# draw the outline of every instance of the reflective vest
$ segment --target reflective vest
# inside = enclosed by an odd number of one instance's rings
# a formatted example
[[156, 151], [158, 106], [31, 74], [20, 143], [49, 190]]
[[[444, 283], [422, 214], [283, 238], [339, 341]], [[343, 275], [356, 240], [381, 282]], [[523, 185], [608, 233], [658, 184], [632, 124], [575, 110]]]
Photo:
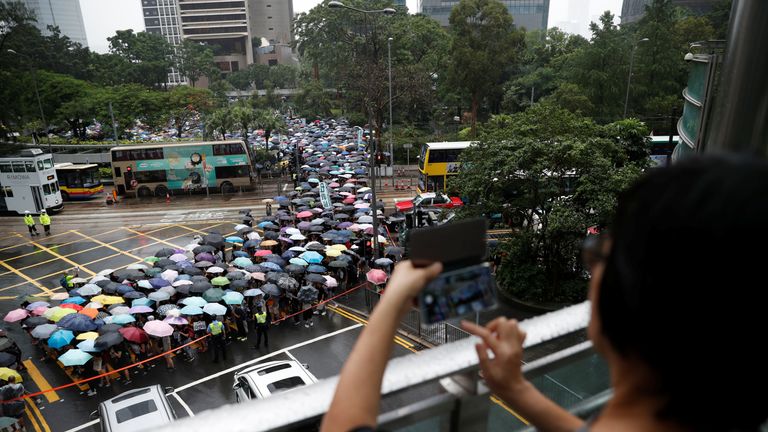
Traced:
[[27, 215], [24, 216], [24, 221], [27, 226], [34, 226], [35, 224], [34, 220], [32, 216], [27, 214]]
[[265, 312], [261, 312], [263, 313], [255, 313], [254, 316], [255, 319], [257, 324], [264, 324], [266, 323], [267, 313]]
[[43, 225], [50, 225], [51, 223], [51, 219], [49, 215], [45, 214], [41, 214], [39, 217], [40, 223]]
[[214, 321], [208, 325], [208, 332], [212, 334], [214, 336], [221, 334], [224, 328], [224, 326], [221, 322], [217, 321]]

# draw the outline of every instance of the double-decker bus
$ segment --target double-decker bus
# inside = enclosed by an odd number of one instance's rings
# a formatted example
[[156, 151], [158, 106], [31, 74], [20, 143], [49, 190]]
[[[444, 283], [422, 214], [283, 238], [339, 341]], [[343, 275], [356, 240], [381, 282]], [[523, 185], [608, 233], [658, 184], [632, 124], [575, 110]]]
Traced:
[[0, 157], [0, 211], [11, 211], [21, 214], [27, 211], [31, 213], [38, 213], [42, 210], [51, 211], [57, 211], [63, 208], [63, 203], [53, 162], [52, 155], [43, 153], [41, 149], [24, 149], [17, 155], [6, 156]]
[[422, 146], [419, 158], [419, 179], [417, 189], [419, 193], [444, 191], [446, 186], [449, 177], [458, 174], [460, 166], [459, 159], [461, 152], [473, 143], [470, 141], [462, 141], [458, 142], [448, 142], [426, 143]]
[[60, 163], [54, 165], [59, 183], [62, 198], [64, 201], [89, 199], [94, 197], [94, 195], [102, 193], [104, 189], [100, 179], [99, 168], [97, 164], [82, 164]]
[[150, 196], [164, 196], [172, 190], [189, 191], [207, 190], [213, 188], [226, 193], [233, 192], [240, 188], [249, 188], [252, 184], [252, 168], [251, 159], [244, 141], [227, 141], [170, 143], [158, 143], [150, 145], [126, 146], [115, 147], [110, 150], [113, 175], [115, 187], [119, 195]]

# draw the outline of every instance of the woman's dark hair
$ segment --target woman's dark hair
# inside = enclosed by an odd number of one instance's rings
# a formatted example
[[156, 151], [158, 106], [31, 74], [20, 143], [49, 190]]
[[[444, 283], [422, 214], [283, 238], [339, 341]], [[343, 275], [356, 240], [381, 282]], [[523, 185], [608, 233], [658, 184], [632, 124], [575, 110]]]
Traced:
[[763, 314], [767, 306], [768, 244], [768, 164], [759, 161], [702, 158], [668, 168], [653, 170], [620, 196], [616, 218], [611, 228], [612, 245], [600, 286], [597, 304], [603, 334], [619, 355], [638, 360], [647, 365], [655, 378], [648, 388], [664, 401], [659, 418], [673, 421], [698, 431], [756, 430], [768, 417], [768, 356], [764, 355], [768, 322]]

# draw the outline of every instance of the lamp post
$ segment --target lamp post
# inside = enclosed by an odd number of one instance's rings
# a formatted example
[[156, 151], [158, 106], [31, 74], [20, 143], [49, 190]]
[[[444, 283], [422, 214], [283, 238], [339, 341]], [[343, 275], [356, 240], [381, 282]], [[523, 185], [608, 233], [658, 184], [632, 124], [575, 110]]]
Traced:
[[391, 44], [394, 38], [390, 37], [387, 39], [388, 45], [388, 75], [389, 97], [389, 149], [392, 172], [392, 185], [394, 186], [396, 180], [395, 176], [394, 161], [393, 134], [393, 116], [392, 93], [392, 83]]
[[627, 116], [631, 82], [632, 73], [634, 62], [634, 57], [637, 49], [640, 43], [649, 41], [649, 38], [644, 38], [637, 41], [634, 45], [631, 52], [627, 86], [625, 100], [624, 109], [624, 113], [623, 117], [626, 118]]
[[[47, 132], [47, 124], [42, 106], [41, 101], [39, 94], [36, 76], [36, 68], [33, 66], [31, 66], [33, 85], [39, 109], [42, 122], [46, 132], [46, 136], [48, 144], [48, 149], [50, 154], [52, 155], [52, 151], [50, 139]], [[19, 53], [12, 49], [7, 49], [6, 52], [20, 56], [25, 57], [31, 61], [30, 57], [24, 54]]]
[[[378, 213], [378, 203], [376, 193], [376, 171], [375, 164], [376, 142], [381, 137], [373, 138], [373, 131], [371, 123], [371, 138], [368, 146], [369, 156], [370, 178], [372, 204], [372, 222], [374, 234], [372, 239], [373, 253], [374, 260], [379, 257], [379, 245], [378, 238], [379, 234]], [[346, 5], [340, 1], [329, 1], [327, 8], [337, 9], [341, 8], [350, 10], [367, 15], [370, 14], [379, 14], [392, 15], [396, 13], [395, 8], [388, 8], [373, 10], [368, 10], [360, 9]], [[391, 128], [391, 61], [390, 59], [390, 130]]]

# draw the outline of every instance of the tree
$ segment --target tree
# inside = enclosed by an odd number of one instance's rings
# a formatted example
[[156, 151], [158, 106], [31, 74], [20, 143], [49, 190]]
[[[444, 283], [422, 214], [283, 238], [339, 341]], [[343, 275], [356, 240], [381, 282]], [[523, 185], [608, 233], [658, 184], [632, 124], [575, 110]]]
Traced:
[[234, 126], [235, 122], [232, 111], [228, 106], [223, 108], [220, 108], [208, 114], [205, 118], [205, 128], [207, 136], [214, 136], [214, 132], [219, 132], [222, 140], [226, 138], [227, 131], [231, 130]]
[[302, 83], [299, 94], [296, 101], [299, 112], [303, 116], [310, 118], [325, 118], [331, 116], [331, 108], [332, 104], [330, 99], [319, 81], [315, 80], [310, 80]]
[[[605, 129], [590, 120], [550, 104], [539, 103], [519, 114], [495, 116], [480, 129], [479, 143], [463, 151], [461, 158], [463, 167], [454, 185], [469, 202], [464, 211], [468, 214], [502, 213], [505, 220], [514, 222], [517, 228], [511, 239], [501, 246], [506, 256], [496, 274], [503, 291], [528, 301], [563, 302], [580, 301], [585, 295], [586, 275], [578, 258], [580, 243], [588, 227], [607, 223], [614, 215], [617, 194], [640, 175], [647, 161], [632, 162], [629, 150], [634, 148], [628, 141], [636, 140], [637, 134], [647, 134], [640, 123], [617, 125], [611, 129]], [[607, 136], [623, 129], [624, 134], [614, 137]]]
[[22, 27], [28, 26], [37, 21], [34, 11], [26, 7], [24, 3], [20, 1], [10, 1], [6, 2], [0, 2], [0, 56], [6, 55], [6, 42], [17, 37], [16, 30]]
[[496, 0], [461, 0], [458, 5], [454, 6], [449, 17], [451, 37], [450, 57], [451, 62], [448, 74], [450, 83], [468, 94], [471, 100], [471, 109], [472, 117], [471, 124], [473, 135], [476, 131], [477, 117], [480, 104], [502, 81], [505, 73], [516, 60], [524, 42], [523, 33], [515, 29], [512, 18], [503, 4]]
[[253, 121], [254, 127], [264, 130], [264, 136], [268, 143], [273, 131], [279, 130], [283, 130], [285, 126], [285, 123], [280, 115], [273, 110], [266, 109], [256, 111]]
[[110, 53], [117, 55], [125, 61], [120, 63], [121, 68], [117, 72], [121, 74], [123, 82], [130, 82], [142, 84], [148, 87], [164, 87], [167, 81], [167, 76], [173, 64], [172, 59], [172, 47], [162, 36], [145, 32], [134, 33], [133, 30], [118, 30], [115, 36], [109, 37], [110, 47]]
[[164, 104], [166, 108], [166, 119], [176, 128], [177, 137], [181, 137], [183, 132], [190, 127], [188, 122], [200, 114], [203, 114], [213, 107], [213, 96], [210, 90], [206, 89], [201, 89], [185, 86], [177, 86], [164, 94]]
[[175, 48], [174, 58], [176, 66], [180, 74], [188, 79], [192, 88], [199, 79], [204, 76], [212, 76], [219, 73], [219, 69], [215, 66], [213, 50], [205, 44], [188, 39], [184, 39], [181, 45]]
[[242, 136], [247, 139], [251, 127], [254, 123], [256, 118], [256, 114], [254, 109], [242, 103], [240, 103], [231, 108], [232, 117], [235, 124], [240, 128]]

